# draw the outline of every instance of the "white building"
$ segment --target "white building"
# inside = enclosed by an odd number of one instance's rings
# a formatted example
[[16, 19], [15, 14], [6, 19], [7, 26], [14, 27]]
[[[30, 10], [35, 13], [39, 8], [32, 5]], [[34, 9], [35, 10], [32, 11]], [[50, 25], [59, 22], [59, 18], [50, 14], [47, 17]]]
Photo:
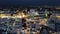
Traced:
[[30, 9], [29, 13], [31, 16], [36, 15], [40, 15], [37, 13], [39, 12], [35, 10], [37, 9]]

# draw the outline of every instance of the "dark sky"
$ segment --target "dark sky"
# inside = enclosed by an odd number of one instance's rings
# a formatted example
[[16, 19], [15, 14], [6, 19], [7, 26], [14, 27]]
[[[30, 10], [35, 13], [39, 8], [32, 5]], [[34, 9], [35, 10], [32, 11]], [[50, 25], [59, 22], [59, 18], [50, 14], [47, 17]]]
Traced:
[[60, 6], [60, 0], [0, 0], [0, 6], [14, 6], [18, 5], [22, 6], [20, 5], [25, 6], [29, 6], [32, 5], [30, 6], [35, 5], [33, 6], [39, 5], [43, 5], [56, 6]]

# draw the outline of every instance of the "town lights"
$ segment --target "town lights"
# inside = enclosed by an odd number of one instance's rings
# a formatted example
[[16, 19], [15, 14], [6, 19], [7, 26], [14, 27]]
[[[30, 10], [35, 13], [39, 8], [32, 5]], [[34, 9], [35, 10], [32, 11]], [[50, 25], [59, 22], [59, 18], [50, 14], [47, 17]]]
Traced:
[[25, 18], [29, 16], [27, 15], [26, 15], [23, 13], [19, 13], [18, 15], [14, 15], [12, 16], [5, 14], [0, 14], [0, 18]]

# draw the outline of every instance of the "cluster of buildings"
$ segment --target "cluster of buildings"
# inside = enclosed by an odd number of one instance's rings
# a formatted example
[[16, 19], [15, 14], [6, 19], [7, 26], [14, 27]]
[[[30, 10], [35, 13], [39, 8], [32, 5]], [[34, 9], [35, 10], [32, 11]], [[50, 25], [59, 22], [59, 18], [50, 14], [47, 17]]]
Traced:
[[[57, 33], [57, 30], [59, 30], [60, 32], [59, 28], [60, 27], [55, 25], [59, 24], [60, 18], [59, 20], [60, 16], [59, 11], [56, 11], [52, 9], [49, 9], [45, 8], [47, 9], [39, 8], [40, 9], [36, 8], [32, 8], [30, 9], [16, 10], [17, 11], [13, 10], [9, 10], [5, 9], [4, 10], [0, 10], [0, 33], [2, 34], [59, 34], [59, 32]], [[50, 17], [49, 15], [50, 15], [51, 15]], [[48, 19], [48, 15], [49, 17]], [[22, 19], [23, 19], [23, 20], [22, 21]], [[44, 25], [44, 26], [43, 27], [43, 25]], [[50, 30], [50, 28], [51, 28], [51, 29]], [[49, 29], [49, 30], [48, 31], [48, 29]]]

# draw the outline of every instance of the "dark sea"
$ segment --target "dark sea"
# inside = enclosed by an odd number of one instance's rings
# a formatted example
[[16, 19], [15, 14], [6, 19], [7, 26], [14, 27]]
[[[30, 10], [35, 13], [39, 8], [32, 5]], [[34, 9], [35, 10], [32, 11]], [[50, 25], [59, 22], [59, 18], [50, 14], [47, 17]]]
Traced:
[[60, 6], [60, 0], [0, 0], [0, 7], [5, 7], [18, 6], [45, 6], [43, 5], [52, 6]]

